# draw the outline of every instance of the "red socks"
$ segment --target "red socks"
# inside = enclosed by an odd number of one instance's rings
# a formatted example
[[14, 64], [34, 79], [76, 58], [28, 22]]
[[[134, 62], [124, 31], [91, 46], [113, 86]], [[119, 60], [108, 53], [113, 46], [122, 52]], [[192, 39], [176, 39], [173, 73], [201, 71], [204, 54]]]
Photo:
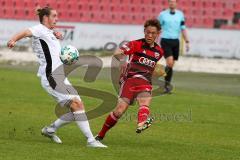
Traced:
[[98, 134], [99, 137], [104, 138], [105, 135], [107, 131], [113, 127], [117, 122], [118, 121], [118, 117], [115, 116], [113, 112], [111, 112], [106, 119], [104, 124], [101, 130]]
[[150, 113], [149, 107], [145, 105], [144, 105], [140, 106], [140, 107], [138, 111], [138, 124], [146, 121]]
[[[106, 133], [107, 133], [109, 129], [110, 129], [117, 123], [118, 119], [119, 118], [115, 116], [113, 112], [111, 112], [106, 119], [104, 124], [101, 130], [98, 134], [99, 137], [104, 138]], [[150, 112], [149, 107], [145, 105], [143, 105], [139, 108], [138, 113], [138, 123], [141, 123], [146, 121], [149, 116]]]

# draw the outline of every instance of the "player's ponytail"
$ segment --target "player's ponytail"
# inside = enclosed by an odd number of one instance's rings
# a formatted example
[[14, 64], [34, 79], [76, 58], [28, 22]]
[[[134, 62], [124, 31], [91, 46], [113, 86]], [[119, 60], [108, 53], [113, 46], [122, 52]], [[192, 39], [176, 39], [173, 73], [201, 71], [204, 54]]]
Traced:
[[35, 14], [39, 16], [39, 20], [41, 24], [43, 21], [43, 17], [45, 16], [49, 16], [51, 12], [52, 8], [47, 6], [43, 8], [42, 8], [39, 6], [38, 6], [35, 11], [37, 13]]

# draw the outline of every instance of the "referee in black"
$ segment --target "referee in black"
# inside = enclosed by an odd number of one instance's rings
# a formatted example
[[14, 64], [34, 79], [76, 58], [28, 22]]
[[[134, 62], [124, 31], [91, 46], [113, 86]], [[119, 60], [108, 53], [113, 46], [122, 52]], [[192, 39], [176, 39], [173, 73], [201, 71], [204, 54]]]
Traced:
[[173, 73], [173, 70], [174, 62], [178, 60], [180, 47], [179, 42], [180, 35], [182, 32], [186, 45], [186, 49], [188, 52], [189, 48], [189, 40], [186, 29], [184, 15], [182, 11], [176, 9], [177, 4], [177, 0], [168, 0], [169, 8], [161, 12], [160, 13], [158, 17], [159, 20], [162, 28], [161, 38], [161, 42], [160, 43], [165, 53], [166, 64], [167, 64], [165, 71], [166, 71], [167, 75], [165, 78], [165, 93], [170, 93], [171, 89], [170, 85]]

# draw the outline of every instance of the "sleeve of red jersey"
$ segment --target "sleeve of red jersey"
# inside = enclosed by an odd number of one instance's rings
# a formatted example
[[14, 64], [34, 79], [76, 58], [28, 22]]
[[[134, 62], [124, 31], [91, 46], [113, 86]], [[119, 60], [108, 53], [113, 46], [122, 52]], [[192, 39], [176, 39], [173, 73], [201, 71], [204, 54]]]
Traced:
[[124, 52], [125, 55], [129, 55], [134, 53], [135, 48], [135, 44], [134, 41], [131, 41], [127, 43], [123, 45], [121, 45], [123, 46], [119, 48]]

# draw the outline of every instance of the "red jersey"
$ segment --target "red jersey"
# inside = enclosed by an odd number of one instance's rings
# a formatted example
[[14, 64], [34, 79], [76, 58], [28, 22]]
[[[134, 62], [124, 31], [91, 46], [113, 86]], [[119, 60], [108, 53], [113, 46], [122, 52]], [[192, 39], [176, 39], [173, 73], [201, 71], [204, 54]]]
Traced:
[[120, 48], [124, 53], [124, 54], [129, 56], [128, 63], [126, 68], [122, 73], [120, 79], [120, 81], [126, 80], [127, 78], [136, 77], [142, 78], [151, 82], [152, 73], [153, 73], [156, 63], [160, 60], [164, 53], [161, 47], [156, 43], [154, 43], [154, 47], [150, 47], [148, 43], [146, 43], [145, 39], [138, 39], [140, 40], [131, 41], [124, 45]]

